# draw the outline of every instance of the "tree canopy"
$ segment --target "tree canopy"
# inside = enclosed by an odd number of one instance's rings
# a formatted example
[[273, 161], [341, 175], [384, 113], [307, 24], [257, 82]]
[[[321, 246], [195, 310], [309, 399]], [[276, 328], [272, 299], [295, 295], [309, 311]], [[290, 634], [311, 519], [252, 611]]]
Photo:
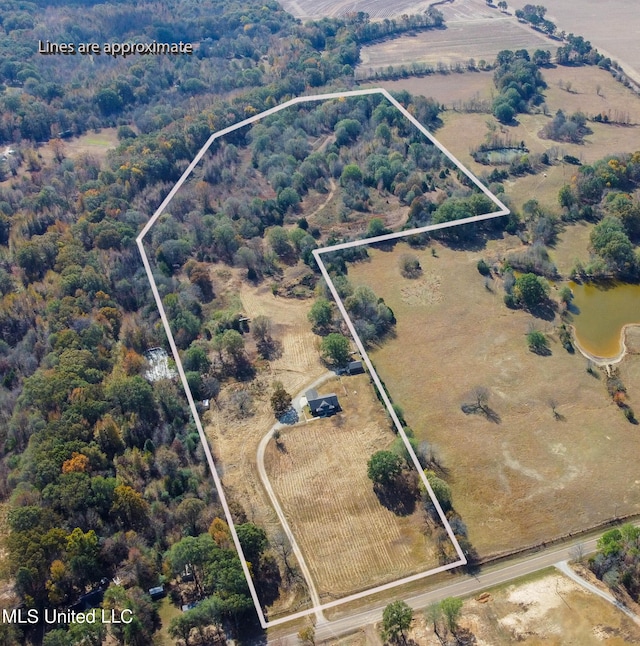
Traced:
[[374, 483], [385, 486], [393, 483], [402, 472], [404, 464], [404, 460], [399, 456], [391, 451], [381, 450], [372, 455], [367, 464], [367, 475]]

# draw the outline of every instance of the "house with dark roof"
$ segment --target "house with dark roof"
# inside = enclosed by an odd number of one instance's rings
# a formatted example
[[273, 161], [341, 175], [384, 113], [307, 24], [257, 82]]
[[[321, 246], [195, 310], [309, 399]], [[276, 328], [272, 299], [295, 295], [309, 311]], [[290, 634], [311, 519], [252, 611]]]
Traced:
[[341, 410], [337, 396], [335, 393], [331, 393], [324, 395], [319, 395], [315, 389], [310, 389], [305, 394], [312, 415], [317, 416], [329, 416], [338, 412]]

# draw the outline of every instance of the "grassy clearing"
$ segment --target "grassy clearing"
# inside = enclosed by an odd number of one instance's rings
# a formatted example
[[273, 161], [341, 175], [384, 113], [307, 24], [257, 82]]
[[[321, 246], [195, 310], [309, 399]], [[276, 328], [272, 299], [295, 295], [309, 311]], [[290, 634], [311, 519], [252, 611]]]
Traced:
[[[640, 149], [640, 98], [613, 79], [609, 73], [594, 67], [558, 67], [542, 71], [549, 88], [544, 93], [549, 116], [542, 113], [517, 115], [517, 126], [497, 126], [501, 135], [517, 142], [523, 141], [532, 153], [549, 152], [559, 158], [569, 154], [585, 163], [591, 163], [608, 155], [620, 152], [633, 152]], [[448, 112], [442, 115], [443, 125], [435, 134], [469, 169], [478, 174], [489, 173], [493, 167], [479, 164], [471, 159], [470, 150], [482, 143], [488, 131], [487, 123], [496, 124], [495, 119], [490, 114]], [[543, 173], [508, 179], [505, 183], [505, 193], [512, 198], [513, 205], [519, 209], [527, 200], [534, 198], [547, 208], [558, 210], [557, 194], [563, 185], [570, 182], [578, 168], [560, 161], [545, 168]], [[590, 116], [604, 112], [612, 118], [627, 118], [631, 125], [588, 123], [593, 133], [586, 136], [582, 144], [563, 143], [541, 138], [539, 133], [559, 108], [570, 114], [580, 109]], [[455, 74], [439, 78], [438, 91], [443, 101], [460, 100], [460, 87]], [[491, 92], [493, 85], [491, 78], [487, 77], [485, 90], [474, 85], [474, 93], [484, 97]], [[447, 79], [452, 86], [448, 94], [446, 87]], [[570, 83], [570, 92], [559, 87], [561, 81], [564, 89]], [[475, 75], [463, 74], [465, 78]]]
[[[587, 374], [585, 358], [565, 352], [553, 331], [553, 323], [535, 319], [525, 312], [508, 310], [502, 302], [502, 286], [495, 284], [488, 290], [476, 268], [477, 259], [498, 260], [515, 240], [493, 241], [484, 251], [454, 251], [437, 245], [437, 259], [426, 251], [416, 252], [425, 273], [417, 281], [401, 278], [397, 260], [407, 247], [400, 243], [392, 254], [373, 250], [372, 260], [349, 268], [352, 283], [374, 285], [377, 292], [393, 310], [397, 319], [397, 336], [372, 354], [380, 375], [418, 437], [435, 445], [447, 469], [455, 506], [468, 526], [470, 539], [482, 556], [494, 555], [585, 529], [614, 516], [640, 512], [640, 481], [636, 481], [636, 467], [625, 458], [640, 451], [640, 437], [608, 397], [602, 380]], [[476, 385], [490, 389], [489, 405], [499, 417], [499, 424], [479, 415], [465, 415], [460, 408]], [[552, 356], [538, 357], [527, 350], [525, 336], [532, 324], [551, 335]], [[640, 399], [639, 384], [628, 384], [630, 400]], [[555, 419], [549, 401], [554, 398], [561, 421]], [[624, 362], [634, 367], [640, 359], [631, 355]], [[601, 478], [606, 464], [607, 478]]]
[[[88, 155], [103, 161], [106, 157], [108, 151], [118, 146], [119, 142], [117, 135], [117, 128], [104, 128], [97, 132], [89, 132], [83, 135], [62, 141], [62, 149], [65, 157], [75, 159], [83, 155]], [[50, 145], [46, 145], [41, 148], [49, 162], [53, 161], [53, 157]]]
[[344, 412], [327, 419], [321, 419], [282, 431], [280, 450], [272, 442], [267, 450], [266, 461], [267, 472], [307, 561], [320, 594], [326, 600], [397, 579], [438, 565], [430, 532], [419, 504], [413, 514], [400, 517], [381, 505], [367, 476], [367, 461], [374, 452], [388, 447], [395, 437], [381, 405], [376, 398], [366, 374], [328, 383], [321, 387], [321, 392], [336, 392]]
[[[92, 132], [74, 138], [62, 140], [62, 153], [64, 157], [74, 160], [85, 155], [104, 161], [109, 150], [114, 148], [119, 144], [116, 128], [103, 128], [98, 133]], [[32, 152], [40, 164], [44, 166], [50, 166], [58, 163], [55, 159], [53, 146], [50, 142], [36, 147]], [[18, 179], [29, 172], [25, 161], [16, 173]], [[6, 180], [0, 182], [0, 186], [10, 186], [17, 180], [9, 174]], [[19, 148], [16, 144], [13, 148]]]
[[556, 265], [561, 275], [568, 276], [577, 259], [586, 265], [589, 260], [590, 255], [588, 251], [590, 234], [595, 224], [580, 222], [578, 223], [566, 226], [565, 230], [559, 235], [556, 243], [550, 251], [550, 258]]
[[174, 639], [169, 636], [168, 629], [169, 625], [172, 619], [182, 614], [181, 610], [171, 603], [170, 599], [167, 595], [158, 603], [158, 612], [161, 620], [162, 628], [155, 634], [156, 643], [160, 646], [169, 646], [175, 643]]
[[433, 74], [428, 76], [407, 78], [398, 80], [372, 81], [362, 84], [363, 87], [383, 87], [391, 92], [405, 90], [413, 94], [429, 97], [450, 108], [457, 102], [464, 102], [474, 98], [490, 100], [496, 92], [492, 82], [493, 72], [487, 71], [470, 72], [447, 74]]

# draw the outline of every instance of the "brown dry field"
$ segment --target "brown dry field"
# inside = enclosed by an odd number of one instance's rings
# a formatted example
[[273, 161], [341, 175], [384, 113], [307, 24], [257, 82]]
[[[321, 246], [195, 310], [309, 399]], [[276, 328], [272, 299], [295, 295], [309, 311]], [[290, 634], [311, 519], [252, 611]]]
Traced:
[[[498, 126], [499, 132], [517, 142], [523, 140], [532, 153], [540, 153], [554, 149], [559, 157], [567, 154], [576, 156], [585, 163], [592, 163], [610, 154], [640, 150], [640, 98], [615, 80], [605, 71], [591, 67], [572, 68], [558, 67], [542, 71], [548, 87], [545, 93], [549, 116], [541, 114], [517, 114], [518, 126]], [[442, 113], [443, 126], [435, 132], [435, 136], [475, 174], [489, 173], [493, 167], [476, 163], [470, 156], [470, 150], [482, 143], [488, 130], [486, 122], [497, 123], [490, 114], [447, 112]], [[508, 179], [505, 183], [505, 191], [513, 200], [514, 206], [519, 207], [531, 198], [536, 198], [544, 207], [558, 209], [557, 195], [563, 184], [569, 183], [578, 168], [561, 162], [545, 168], [544, 173]], [[580, 110], [591, 116], [600, 112], [629, 115], [632, 126], [589, 123], [592, 133], [586, 136], [582, 144], [562, 143], [540, 138], [539, 133], [559, 108], [569, 113]], [[449, 101], [457, 100], [459, 95], [458, 76], [478, 78], [474, 73], [442, 77], [450, 80], [452, 87]], [[571, 93], [559, 88], [558, 81], [571, 82]], [[493, 84], [488, 77], [486, 94]], [[447, 97], [442, 86], [441, 97]], [[474, 87], [475, 93], [482, 92], [480, 88]], [[602, 96], [597, 95], [598, 85]]]
[[[225, 491], [233, 499], [241, 503], [249, 520], [263, 526], [271, 538], [281, 532], [281, 527], [260, 482], [257, 469], [256, 454], [259, 442], [276, 422], [268, 400], [275, 380], [279, 380], [293, 396], [325, 371], [315, 347], [315, 338], [306, 317], [312, 301], [274, 297], [266, 283], [255, 287], [248, 285], [239, 270], [213, 269], [212, 277], [220, 298], [239, 299], [243, 312], [251, 318], [263, 314], [271, 318], [273, 325], [273, 337], [282, 344], [282, 356], [274, 362], [264, 364], [266, 368], [251, 383], [230, 385], [220, 394], [220, 408], [213, 407], [203, 415], [205, 430], [210, 441]], [[237, 388], [249, 388], [253, 398], [253, 415], [245, 419], [238, 419], [228, 408], [226, 403], [230, 394]], [[299, 599], [283, 598], [270, 612], [271, 618], [291, 611], [291, 603], [297, 610]], [[246, 343], [252, 353], [250, 338], [245, 336]]]
[[382, 87], [392, 92], [404, 90], [414, 94], [432, 98], [451, 109], [456, 102], [464, 102], [474, 98], [490, 100], [496, 92], [493, 82], [493, 72], [488, 71], [442, 74], [433, 74], [426, 76], [396, 80], [370, 81], [363, 83], [361, 87]]
[[438, 563], [428, 525], [419, 504], [411, 515], [400, 517], [381, 505], [367, 476], [367, 461], [375, 451], [388, 448], [395, 438], [388, 419], [375, 395], [367, 374], [324, 383], [320, 392], [337, 392], [343, 412], [327, 419], [320, 419], [283, 430], [280, 440], [285, 448], [278, 450], [273, 442], [268, 446], [265, 461], [267, 473], [307, 562], [322, 600], [327, 601], [436, 567]]
[[[423, 265], [423, 277], [413, 281], [400, 277], [397, 260], [408, 249], [401, 242], [392, 253], [371, 250], [372, 260], [349, 267], [352, 283], [371, 285], [397, 315], [397, 336], [371, 354], [378, 371], [417, 437], [435, 445], [448, 472], [454, 505], [467, 525], [470, 540], [484, 558], [583, 530], [614, 517], [640, 512], [640, 484], [635, 463], [628, 461], [628, 455], [640, 455], [640, 436], [607, 395], [603, 381], [587, 374], [585, 358], [565, 352], [553, 332], [554, 324], [533, 318], [525, 312], [506, 309], [502, 301], [502, 287], [498, 284], [489, 292], [475, 266], [481, 256], [491, 263], [517, 244], [517, 238], [493, 241], [482, 251], [454, 251], [436, 244], [438, 258], [425, 251], [412, 251]], [[476, 385], [490, 389], [490, 404], [501, 420], [496, 424], [479, 415], [465, 415], [460, 408]], [[540, 357], [528, 351], [524, 337], [532, 323], [540, 330], [550, 333], [552, 356]], [[632, 377], [625, 380], [631, 404], [640, 400], [640, 383]], [[637, 375], [640, 356], [626, 356], [621, 374]], [[548, 400], [555, 399], [562, 421], [555, 420]]]
[[361, 61], [356, 70], [356, 78], [361, 78], [363, 74], [371, 75], [377, 69], [385, 70], [389, 66], [410, 65], [415, 62], [426, 63], [436, 66], [439, 62], [447, 65], [459, 63], [464, 65], [471, 59], [493, 62], [498, 52], [504, 49], [522, 49], [533, 50], [539, 48], [555, 50], [558, 45], [537, 32], [526, 29], [512, 19], [497, 12], [492, 12], [491, 18], [474, 18], [464, 22], [447, 22], [447, 29], [421, 32], [414, 35], [407, 35], [362, 47], [361, 52]]
[[[632, 0], [607, 0], [606, 4], [598, 0], [580, 0], [580, 2], [563, 0], [547, 0], [543, 4], [548, 10], [546, 17], [555, 23], [558, 29], [581, 35], [602, 53], [618, 61], [629, 75], [634, 72], [636, 80], [640, 80], [640, 44], [635, 27], [639, 16], [637, 3]], [[529, 0], [513, 0], [509, 2], [512, 11], [524, 6]]]
[[431, 0], [398, 0], [392, 4], [385, 0], [282, 0], [281, 4], [284, 9], [292, 14], [297, 18], [303, 19], [341, 16], [350, 13], [365, 12], [369, 14], [372, 19], [383, 19], [401, 15], [407, 13], [420, 13], [426, 11], [431, 4]]

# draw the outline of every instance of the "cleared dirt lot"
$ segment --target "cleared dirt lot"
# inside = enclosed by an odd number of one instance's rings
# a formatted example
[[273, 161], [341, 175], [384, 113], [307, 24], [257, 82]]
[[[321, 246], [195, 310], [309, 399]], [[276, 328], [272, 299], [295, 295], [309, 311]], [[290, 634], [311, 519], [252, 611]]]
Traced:
[[[465, 601], [461, 615], [460, 626], [476, 636], [478, 644], [491, 644], [495, 646], [508, 646], [515, 643], [531, 646], [558, 646], [567, 644], [620, 646], [637, 642], [640, 637], [640, 630], [633, 621], [604, 600], [588, 592], [571, 579], [553, 571], [520, 582], [490, 590], [488, 595]], [[415, 630], [416, 641], [421, 645], [440, 644], [429, 625], [423, 628], [420, 621]]]
[[438, 566], [429, 529], [418, 504], [412, 514], [400, 517], [381, 505], [367, 476], [367, 461], [374, 452], [388, 447], [395, 437], [366, 374], [326, 383], [319, 392], [336, 392], [344, 412], [327, 419], [320, 419], [282, 431], [280, 449], [272, 441], [267, 449], [265, 461], [268, 475], [305, 557], [321, 597], [325, 601]]
[[[604, 600], [586, 591], [576, 583], [552, 568], [532, 576], [490, 589], [476, 598], [466, 599], [461, 610], [459, 636], [473, 635], [476, 641], [467, 641], [482, 646], [510, 646], [515, 643], [531, 646], [558, 646], [572, 644], [583, 646], [621, 646], [640, 642], [640, 628], [621, 612]], [[440, 646], [441, 642], [433, 632], [432, 623], [425, 618], [425, 613], [415, 611], [413, 624], [407, 638], [422, 646]], [[377, 627], [369, 624], [354, 635], [326, 642], [328, 646], [359, 646], [382, 645]]]
[[[492, 241], [483, 251], [453, 251], [437, 244], [437, 257], [432, 257], [428, 250], [416, 252], [425, 273], [414, 281], [400, 277], [397, 261], [407, 248], [400, 243], [391, 254], [373, 250], [371, 261], [352, 266], [348, 272], [353, 283], [371, 285], [397, 315], [397, 336], [371, 355], [394, 400], [404, 408], [406, 419], [418, 438], [434, 443], [447, 469], [455, 506], [468, 526], [470, 540], [484, 558], [591, 527], [610, 518], [640, 512], [640, 482], [637, 478], [637, 465], [626, 458], [640, 453], [640, 436], [608, 397], [602, 380], [588, 374], [584, 357], [566, 353], [553, 333], [553, 324], [503, 306], [501, 285], [487, 289], [475, 265], [482, 256], [489, 262], [501, 258], [515, 240]], [[476, 385], [489, 389], [489, 405], [497, 414], [497, 423], [482, 415], [465, 415], [460, 408]], [[552, 356], [542, 357], [529, 353], [524, 336], [532, 326], [552, 334]], [[630, 401], [640, 400], [640, 383], [628, 381]], [[634, 367], [640, 358], [631, 355], [624, 361]], [[554, 399], [560, 418], [555, 420], [550, 403]]]

